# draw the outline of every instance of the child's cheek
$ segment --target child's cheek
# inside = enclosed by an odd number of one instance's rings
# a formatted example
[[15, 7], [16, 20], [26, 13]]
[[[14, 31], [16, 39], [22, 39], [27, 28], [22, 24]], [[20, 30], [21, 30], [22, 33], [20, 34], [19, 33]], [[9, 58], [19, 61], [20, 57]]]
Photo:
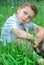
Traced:
[[23, 13], [20, 15], [23, 19], [25, 15]]

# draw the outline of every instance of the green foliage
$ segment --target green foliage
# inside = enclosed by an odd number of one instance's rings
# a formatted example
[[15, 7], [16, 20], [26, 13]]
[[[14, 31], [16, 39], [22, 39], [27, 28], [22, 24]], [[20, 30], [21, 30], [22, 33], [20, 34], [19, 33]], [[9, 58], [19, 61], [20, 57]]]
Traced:
[[19, 3], [23, 4], [25, 2], [39, 2], [44, 0], [0, 0], [0, 5], [3, 5], [1, 6], [6, 5], [11, 5], [11, 6], [15, 5]]
[[31, 42], [32, 41], [25, 40], [23, 44], [19, 42], [18, 43], [14, 42], [13, 42], [10, 44], [6, 43], [6, 44], [5, 48], [1, 42], [0, 43], [0, 65], [37, 65], [37, 61], [40, 57], [35, 54], [33, 54], [34, 51], [32, 46], [33, 46]]
[[[32, 65], [33, 64], [32, 60], [33, 62], [32, 57], [33, 59], [33, 50], [32, 46], [29, 46], [30, 42], [29, 42], [25, 40], [24, 44], [18, 43], [11, 42], [13, 43], [11, 44], [9, 44], [7, 43], [5, 48], [1, 42], [0, 43], [0, 65]], [[31, 49], [30, 50], [30, 48], [31, 48]]]

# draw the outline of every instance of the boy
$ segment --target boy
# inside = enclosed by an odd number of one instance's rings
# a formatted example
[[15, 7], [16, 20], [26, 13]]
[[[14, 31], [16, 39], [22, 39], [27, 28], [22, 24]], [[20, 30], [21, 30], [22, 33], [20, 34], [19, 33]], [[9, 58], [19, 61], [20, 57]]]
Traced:
[[[1, 33], [2, 42], [4, 45], [5, 47], [6, 45], [6, 39], [8, 43], [11, 43], [14, 39], [18, 37], [21, 38], [30, 40], [34, 40], [35, 46], [33, 47], [36, 48], [40, 45], [39, 44], [43, 38], [44, 30], [43, 28], [31, 22], [31, 20], [37, 15], [37, 11], [38, 12], [36, 7], [34, 7], [36, 6], [30, 3], [25, 3], [24, 5], [18, 8], [17, 13], [12, 16], [6, 20], [6, 21], [2, 29], [2, 35]], [[34, 30], [37, 31], [37, 38], [35, 39], [33, 39], [32, 35], [29, 33], [28, 34], [28, 30], [29, 28]]]

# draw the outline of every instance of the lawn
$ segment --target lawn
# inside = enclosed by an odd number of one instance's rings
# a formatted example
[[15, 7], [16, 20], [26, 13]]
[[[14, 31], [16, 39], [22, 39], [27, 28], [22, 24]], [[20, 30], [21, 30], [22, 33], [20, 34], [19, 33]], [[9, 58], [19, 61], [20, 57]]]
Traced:
[[[26, 39], [25, 41], [24, 44], [22, 44], [19, 42], [16, 44], [16, 42], [14, 43], [13, 41], [10, 46], [10, 45], [7, 43], [6, 47], [3, 46], [2, 43], [0, 42], [0, 65], [37, 65], [37, 58], [39, 58], [40, 56], [37, 56], [35, 55], [35, 56], [33, 56], [33, 52], [34, 51], [32, 46], [31, 47], [29, 46], [29, 48], [28, 47], [29, 44], [31, 43], [31, 41], [29, 42]], [[9, 16], [11, 16], [11, 15], [16, 12], [17, 8], [18, 8], [18, 5], [15, 6], [10, 6], [9, 4], [8, 6], [6, 5], [6, 6], [2, 6], [0, 5], [0, 36], [1, 36], [1, 30], [4, 23]], [[44, 1], [36, 2], [34, 4], [37, 6], [38, 9], [38, 15], [32, 21], [40, 26], [42, 26], [44, 28]], [[43, 63], [42, 65], [44, 65]], [[30, 49], [30, 48], [32, 48]]]

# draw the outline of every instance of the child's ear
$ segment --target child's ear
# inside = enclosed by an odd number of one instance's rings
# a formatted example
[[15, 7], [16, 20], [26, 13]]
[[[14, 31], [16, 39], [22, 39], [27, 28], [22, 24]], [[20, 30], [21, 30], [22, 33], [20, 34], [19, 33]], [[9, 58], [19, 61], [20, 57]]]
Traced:
[[17, 13], [18, 12], [22, 11], [21, 10], [21, 7], [18, 7]]

